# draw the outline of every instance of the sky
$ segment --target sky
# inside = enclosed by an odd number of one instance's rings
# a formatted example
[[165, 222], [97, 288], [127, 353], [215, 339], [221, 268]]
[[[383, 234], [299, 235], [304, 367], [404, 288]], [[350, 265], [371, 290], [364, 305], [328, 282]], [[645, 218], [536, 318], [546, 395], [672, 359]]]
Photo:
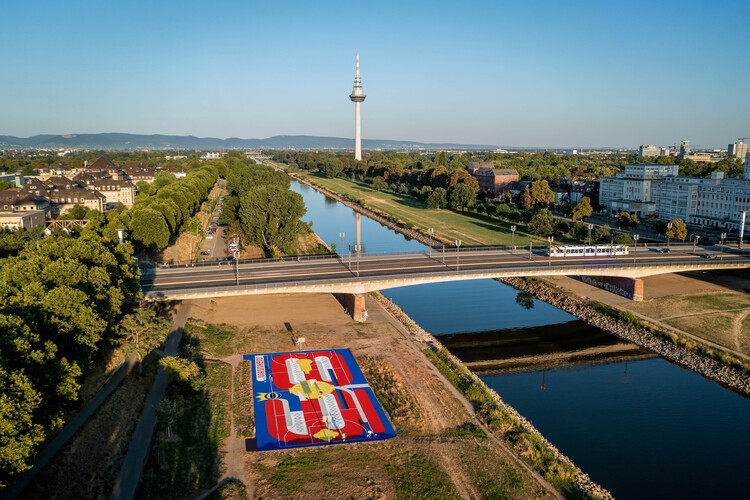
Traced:
[[280, 1], [226, 0], [74, 1], [0, 0], [3, 22], [0, 32], [0, 59], [4, 71], [0, 83], [0, 135], [27, 135], [113, 132], [253, 138], [286, 135], [353, 137], [354, 105], [350, 102], [356, 50], [360, 52], [362, 82], [367, 98], [362, 105], [363, 138], [543, 147], [636, 147], [641, 144], [670, 145], [685, 139], [703, 147], [723, 147], [750, 132], [750, 3], [746, 1], [486, 1]]

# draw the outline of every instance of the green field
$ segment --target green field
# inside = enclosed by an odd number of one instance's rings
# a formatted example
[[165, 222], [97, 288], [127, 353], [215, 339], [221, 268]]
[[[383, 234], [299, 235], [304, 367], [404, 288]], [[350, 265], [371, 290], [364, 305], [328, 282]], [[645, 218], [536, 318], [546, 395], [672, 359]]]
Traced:
[[[431, 209], [423, 202], [406, 195], [401, 195], [388, 191], [378, 192], [363, 182], [338, 178], [330, 179], [318, 173], [301, 170], [295, 174], [331, 191], [355, 199], [363, 200], [367, 208], [383, 215], [390, 215], [406, 226], [425, 234], [428, 228], [434, 228], [434, 238], [451, 244], [457, 239], [461, 239], [464, 246], [511, 245], [512, 237], [510, 227], [512, 223], [496, 218], [469, 211], [461, 212], [445, 209]], [[517, 227], [514, 244], [518, 247], [528, 247], [530, 235], [526, 233], [527, 226], [524, 222], [514, 223]], [[555, 236], [556, 241], [567, 243], [578, 243], [571, 238]], [[547, 245], [547, 238], [533, 237], [535, 245]]]

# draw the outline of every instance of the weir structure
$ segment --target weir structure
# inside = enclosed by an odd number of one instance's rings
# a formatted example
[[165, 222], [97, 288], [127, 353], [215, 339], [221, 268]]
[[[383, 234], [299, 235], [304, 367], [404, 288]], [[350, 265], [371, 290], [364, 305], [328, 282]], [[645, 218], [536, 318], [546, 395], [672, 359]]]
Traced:
[[366, 96], [363, 91], [359, 71], [359, 55], [357, 51], [356, 62], [356, 73], [353, 90], [349, 97], [350, 97], [351, 101], [355, 103], [355, 160], [362, 160], [361, 147], [361, 135], [360, 112], [360, 104], [365, 100]]

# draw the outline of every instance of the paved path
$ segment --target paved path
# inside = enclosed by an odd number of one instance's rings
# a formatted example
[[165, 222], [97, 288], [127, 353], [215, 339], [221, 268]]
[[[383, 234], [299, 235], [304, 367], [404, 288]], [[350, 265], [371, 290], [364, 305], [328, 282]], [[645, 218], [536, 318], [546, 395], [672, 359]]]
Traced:
[[3, 498], [12, 499], [17, 498], [36, 476], [82, 427], [101, 405], [119, 385], [136, 364], [136, 356], [130, 354], [120, 365], [100, 389], [95, 396], [55, 437], [38, 455], [31, 469], [25, 473], [21, 480], [12, 486], [3, 494]]
[[[165, 394], [167, 383], [167, 376], [164, 369], [160, 366], [147, 399], [140, 419], [136, 428], [121, 471], [114, 488], [112, 499], [130, 499], [134, 497], [147, 456], [157, 420], [157, 411]], [[165, 356], [175, 356], [178, 352], [178, 348], [189, 311], [189, 303], [177, 304], [173, 329], [166, 343], [165, 350]]]

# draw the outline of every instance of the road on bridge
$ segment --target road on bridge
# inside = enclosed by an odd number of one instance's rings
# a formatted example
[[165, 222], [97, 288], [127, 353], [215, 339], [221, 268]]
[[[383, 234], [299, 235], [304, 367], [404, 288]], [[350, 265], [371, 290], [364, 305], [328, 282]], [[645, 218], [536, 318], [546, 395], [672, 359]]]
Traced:
[[731, 260], [747, 259], [750, 265], [750, 253], [734, 250], [730, 253], [718, 254], [716, 259], [709, 261], [704, 258], [705, 248], [697, 248], [694, 254], [690, 246], [664, 254], [652, 249], [640, 248], [626, 256], [608, 257], [546, 257], [546, 248], [541, 248], [529, 258], [529, 251], [517, 250], [513, 253], [507, 250], [483, 250], [438, 252], [415, 254], [333, 258], [312, 258], [298, 261], [294, 258], [282, 261], [271, 260], [245, 263], [225, 262], [193, 267], [176, 267], [152, 270], [143, 274], [141, 281], [141, 289], [147, 297], [168, 296], [170, 291], [193, 289], [208, 289], [212, 287], [247, 286], [280, 283], [299, 283], [346, 278], [363, 280], [386, 276], [404, 276], [428, 273], [438, 274], [458, 271], [511, 271], [520, 267], [527, 268], [532, 267], [542, 272], [545, 267], [567, 265], [578, 268], [583, 267], [599, 268], [630, 263], [658, 266], [681, 264], [717, 264]]

